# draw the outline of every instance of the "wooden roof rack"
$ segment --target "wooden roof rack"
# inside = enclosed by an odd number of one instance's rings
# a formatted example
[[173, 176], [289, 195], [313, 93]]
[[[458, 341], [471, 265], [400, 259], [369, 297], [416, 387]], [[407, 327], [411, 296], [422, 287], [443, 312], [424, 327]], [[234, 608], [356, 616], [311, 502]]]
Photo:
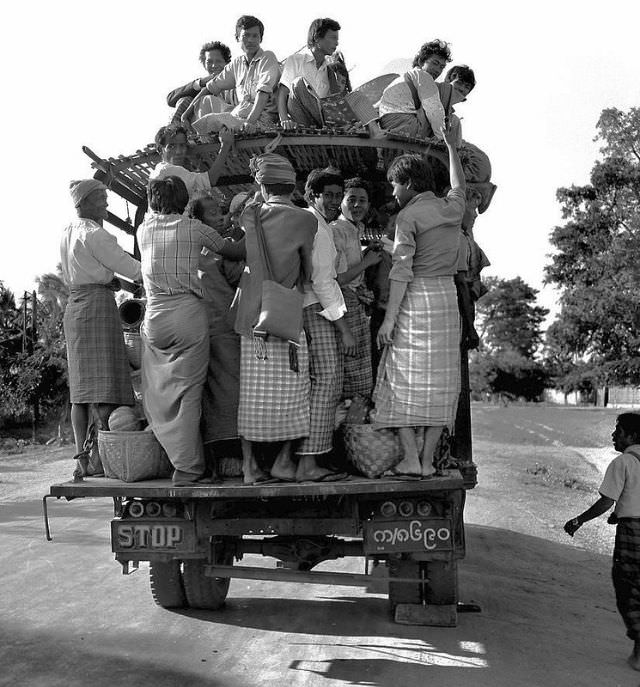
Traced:
[[[215, 191], [229, 199], [237, 193], [251, 189], [255, 183], [249, 173], [249, 161], [252, 156], [259, 154], [279, 135], [280, 139], [274, 151], [288, 158], [292, 162], [301, 185], [312, 168], [334, 166], [340, 169], [345, 176], [361, 176], [372, 182], [385, 180], [386, 170], [393, 158], [402, 153], [419, 153], [424, 155], [443, 171], [447, 169], [448, 157], [443, 144], [395, 135], [382, 139], [371, 139], [367, 134], [349, 133], [326, 129], [298, 129], [294, 131], [278, 131], [254, 134], [239, 134], [234, 141], [234, 149], [227, 159]], [[153, 143], [133, 154], [102, 159], [86, 146], [82, 150], [92, 159], [92, 165], [96, 170], [94, 176], [123, 198], [137, 207], [135, 226], [139, 224], [146, 208], [146, 187], [150, 172], [161, 159]], [[191, 141], [190, 158], [194, 171], [205, 171], [215, 161], [220, 145], [217, 136], [201, 136]]]

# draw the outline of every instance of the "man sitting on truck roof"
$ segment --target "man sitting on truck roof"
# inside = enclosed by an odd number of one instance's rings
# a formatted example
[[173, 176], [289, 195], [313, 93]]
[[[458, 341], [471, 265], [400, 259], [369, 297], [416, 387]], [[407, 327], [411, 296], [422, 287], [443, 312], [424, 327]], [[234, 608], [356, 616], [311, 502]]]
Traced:
[[291, 55], [284, 60], [278, 93], [278, 112], [281, 126], [286, 130], [302, 127], [322, 127], [326, 125], [341, 127], [367, 126], [372, 136], [379, 137], [383, 135], [377, 122], [377, 112], [365, 95], [358, 92], [352, 92], [348, 73], [341, 54], [337, 52], [340, 24], [329, 17], [313, 20], [309, 28], [306, 49]]
[[422, 45], [414, 60], [412, 69], [398, 77], [385, 88], [379, 103], [380, 125], [389, 132], [398, 133], [413, 137], [426, 137], [434, 132], [438, 138], [442, 138], [441, 129], [444, 123], [445, 113], [435, 79], [439, 77], [447, 63], [451, 61], [450, 47], [446, 42], [436, 39]]
[[170, 176], [177, 176], [185, 183], [190, 197], [197, 192], [206, 192], [215, 185], [222, 170], [233, 140], [233, 134], [227, 129], [222, 130], [219, 135], [221, 146], [217, 157], [214, 163], [207, 172], [195, 172], [188, 170], [185, 166], [188, 151], [187, 132], [185, 128], [174, 123], [160, 128], [155, 137], [155, 142], [162, 159], [150, 174], [149, 179], [160, 179]]
[[[251, 132], [259, 128], [271, 128], [277, 123], [277, 110], [275, 97], [280, 73], [280, 66], [274, 53], [261, 48], [264, 31], [264, 24], [254, 16], [242, 15], [236, 25], [236, 39], [240, 44], [243, 54], [233, 58], [224, 68], [218, 76], [208, 81], [205, 87], [190, 105], [182, 117], [183, 124], [191, 126], [192, 121], [200, 134], [219, 130], [221, 121], [226, 125], [230, 124], [229, 115], [237, 121], [238, 125]], [[206, 115], [199, 120], [194, 121], [195, 111], [201, 101], [208, 93], [217, 96], [227, 89], [235, 89], [238, 104], [230, 113], [210, 114]]]
[[[217, 76], [231, 60], [231, 52], [228, 46], [218, 41], [213, 41], [203, 45], [200, 51], [199, 60], [207, 72], [207, 76], [198, 78], [182, 86], [171, 91], [167, 96], [167, 102], [168, 106], [176, 109], [172, 119], [172, 123], [180, 123], [182, 114], [186, 111], [195, 96], [197, 96], [211, 78]], [[237, 103], [234, 90], [221, 92], [220, 96], [210, 95], [204, 98], [195, 116], [198, 118], [209, 113], [231, 110]]]

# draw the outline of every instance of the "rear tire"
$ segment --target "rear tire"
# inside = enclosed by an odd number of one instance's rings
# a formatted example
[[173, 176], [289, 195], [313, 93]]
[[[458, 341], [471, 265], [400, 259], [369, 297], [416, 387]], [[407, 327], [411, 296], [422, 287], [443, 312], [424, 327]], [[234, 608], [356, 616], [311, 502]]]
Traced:
[[156, 604], [164, 608], [184, 608], [187, 604], [183, 582], [183, 578], [181, 570], [181, 561], [159, 562], [153, 560], [150, 564], [150, 585], [153, 598]]
[[[204, 570], [207, 564], [206, 560], [185, 560], [184, 564], [183, 579], [186, 597], [191, 608], [210, 610], [217, 610], [224, 606], [230, 584], [230, 578], [217, 578], [206, 576]], [[221, 565], [231, 565], [233, 561], [233, 553], [222, 549], [215, 562]]]

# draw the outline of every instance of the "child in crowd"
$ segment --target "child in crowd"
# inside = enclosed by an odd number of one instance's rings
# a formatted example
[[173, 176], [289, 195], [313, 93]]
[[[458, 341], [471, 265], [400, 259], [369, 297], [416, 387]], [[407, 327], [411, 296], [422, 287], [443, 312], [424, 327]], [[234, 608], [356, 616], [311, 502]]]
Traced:
[[635, 644], [627, 663], [634, 669], [640, 671], [640, 414], [628, 412], [618, 415], [612, 438], [615, 449], [621, 453], [609, 464], [599, 490], [600, 498], [587, 510], [565, 523], [564, 529], [571, 537], [585, 523], [605, 513], [615, 504], [614, 512], [608, 521], [617, 526], [613, 557], [612, 575], [618, 609], [626, 626], [628, 636]]
[[[206, 382], [203, 389], [201, 427], [207, 470], [214, 481], [219, 479], [219, 461], [226, 455], [232, 455], [239, 452], [239, 443], [237, 427], [240, 369], [240, 339], [234, 330], [235, 313], [231, 306], [245, 265], [244, 261], [228, 260], [207, 248], [203, 248], [199, 260], [199, 271], [205, 308], [207, 312], [209, 328], [209, 360]], [[202, 196], [192, 202], [190, 216], [199, 220], [214, 230], [222, 237], [228, 237], [230, 233], [225, 226], [225, 217], [217, 200], [211, 196]]]

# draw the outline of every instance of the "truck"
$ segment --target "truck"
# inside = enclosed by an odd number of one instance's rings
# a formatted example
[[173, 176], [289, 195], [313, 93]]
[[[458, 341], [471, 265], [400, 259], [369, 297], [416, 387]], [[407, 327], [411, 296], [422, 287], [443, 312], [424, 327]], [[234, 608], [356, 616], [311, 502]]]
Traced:
[[[465, 555], [464, 507], [466, 492], [477, 484], [477, 470], [473, 461], [467, 355], [463, 350], [461, 375], [462, 386], [450, 453], [456, 458], [430, 479], [406, 482], [383, 477], [372, 479], [353, 475], [347, 481], [320, 483], [309, 482], [244, 485], [240, 477], [226, 478], [222, 484], [199, 484], [176, 488], [168, 478], [127, 483], [117, 479], [88, 477], [52, 485], [43, 499], [46, 538], [52, 541], [48, 504], [50, 499], [112, 498], [111, 549], [125, 576], [139, 569], [141, 561], [149, 564], [150, 593], [157, 604], [168, 609], [188, 607], [216, 611], [223, 607], [232, 578], [365, 587], [387, 594], [392, 618], [400, 624], [456, 626], [458, 612], [479, 608], [459, 601], [458, 565]], [[447, 179], [447, 155], [443, 146], [399, 135], [375, 140], [364, 134], [299, 129], [292, 131], [238, 135], [214, 192], [223, 198], [252, 188], [248, 160], [269, 146], [292, 161], [300, 180], [314, 167], [334, 166], [347, 174], [361, 176], [374, 185], [374, 204], [388, 202], [384, 172], [395, 155], [408, 152], [421, 154], [432, 165], [436, 179]], [[134, 209], [134, 221], [109, 214], [108, 222], [134, 237], [134, 255], [139, 255], [134, 234], [147, 209], [146, 186], [149, 174], [160, 158], [151, 144], [132, 155], [103, 159], [85, 147], [99, 180]], [[220, 146], [216, 138], [207, 135], [192, 142], [190, 157], [193, 169], [202, 170], [211, 164]], [[361, 574], [314, 570], [319, 564], [344, 557], [357, 557], [365, 561]], [[276, 566], [240, 565], [246, 553], [275, 559]]]

